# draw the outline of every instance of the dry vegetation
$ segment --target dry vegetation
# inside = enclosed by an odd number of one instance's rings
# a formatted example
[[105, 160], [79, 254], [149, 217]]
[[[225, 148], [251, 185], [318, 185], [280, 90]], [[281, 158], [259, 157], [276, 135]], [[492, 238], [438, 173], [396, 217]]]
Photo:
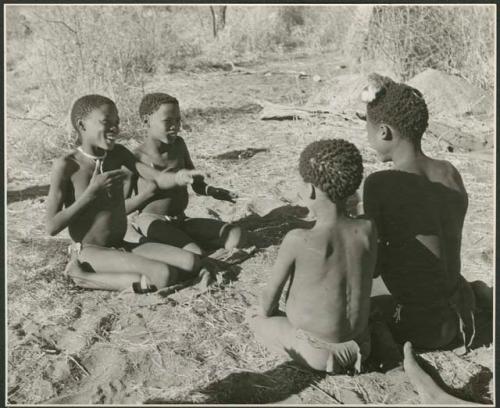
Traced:
[[[365, 160], [365, 174], [384, 168], [367, 145], [362, 121], [330, 115], [309, 115], [302, 120], [262, 122], [256, 99], [294, 106], [304, 105], [342, 74], [363, 72], [364, 67], [337, 48], [346, 35], [355, 35], [348, 28], [358, 13], [346, 7], [228, 7], [225, 26], [214, 39], [210, 7], [37, 7], [8, 8], [7, 92], [8, 248], [8, 387], [10, 403], [39, 403], [56, 397], [58, 403], [167, 403], [171, 402], [240, 403], [276, 402], [293, 395], [290, 403], [418, 403], [417, 395], [400, 368], [385, 375], [372, 370], [357, 377], [316, 375], [274, 356], [257, 344], [243, 320], [247, 308], [256, 301], [285, 231], [306, 224], [303, 211], [295, 205], [294, 184], [298, 179], [296, 164], [300, 150], [311, 141], [327, 137], [344, 137], [359, 146]], [[187, 215], [216, 217], [239, 222], [252, 232], [257, 251], [243, 260], [233, 259], [241, 254], [219, 254], [219, 258], [230, 264], [225, 274], [226, 279], [204, 294], [190, 288], [168, 296], [122, 294], [80, 290], [61, 275], [67, 260], [67, 234], [49, 239], [42, 228], [50, 160], [75, 145], [65, 117], [72, 100], [84, 92], [102, 92], [116, 99], [121, 114], [123, 143], [132, 148], [144, 137], [138, 127], [137, 105], [142, 93], [163, 90], [179, 97], [184, 115], [184, 133], [196, 164], [210, 173], [214, 183], [235, 190], [242, 198], [234, 205], [194, 196]], [[437, 133], [429, 132], [423, 149], [452, 162], [461, 172], [471, 200], [464, 230], [463, 273], [468, 280], [481, 279], [493, 284], [493, 149], [478, 154], [462, 147], [450, 152]], [[424, 353], [425, 358], [457, 395], [480, 402], [489, 402], [487, 386], [493, 374], [493, 349], [479, 344], [473, 353], [460, 357], [451, 352]], [[488, 22], [470, 30], [472, 46], [481, 59], [474, 67], [472, 54], [461, 55], [447, 65], [422, 64], [417, 57], [412, 73], [431, 67], [447, 71], [455, 69], [482, 89], [491, 86], [491, 37], [487, 34], [495, 21], [480, 9], [463, 14], [451, 8], [446, 34], [432, 34], [438, 42], [463, 24], [463, 19]], [[376, 42], [373, 36], [390, 20], [396, 36], [398, 27], [393, 19], [404, 10], [390, 8], [378, 13], [367, 39], [371, 52], [378, 48], [390, 51], [388, 40]], [[480, 125], [492, 126], [492, 119], [468, 116], [443, 119], [449, 133], [459, 134], [457, 124], [470, 135], [484, 132]], [[416, 34], [435, 27], [427, 23], [422, 29], [420, 20], [433, 21], [427, 9], [409, 13], [418, 17], [410, 44], [415, 44]], [[393, 62], [384, 68], [409, 76], [398, 68], [405, 50], [400, 43]], [[366, 49], [360, 63], [366, 63], [370, 56]], [[457, 37], [457, 48], [464, 37]], [[315, 74], [323, 81], [312, 81]]]

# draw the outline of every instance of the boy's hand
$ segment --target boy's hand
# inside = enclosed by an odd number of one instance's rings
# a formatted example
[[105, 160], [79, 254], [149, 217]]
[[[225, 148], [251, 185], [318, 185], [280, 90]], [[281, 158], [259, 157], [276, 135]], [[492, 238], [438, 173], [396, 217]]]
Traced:
[[225, 189], [208, 186], [207, 189], [207, 195], [208, 195], [218, 200], [227, 201], [234, 203], [237, 202], [234, 200], [238, 198], [238, 196], [236, 193], [229, 191]]
[[100, 169], [99, 162], [96, 162], [96, 165], [88, 186], [87, 190], [91, 195], [96, 196], [99, 192], [104, 191], [108, 191], [114, 188], [120, 187], [123, 185], [123, 181], [126, 177], [126, 173], [122, 169], [118, 169], [100, 173]]

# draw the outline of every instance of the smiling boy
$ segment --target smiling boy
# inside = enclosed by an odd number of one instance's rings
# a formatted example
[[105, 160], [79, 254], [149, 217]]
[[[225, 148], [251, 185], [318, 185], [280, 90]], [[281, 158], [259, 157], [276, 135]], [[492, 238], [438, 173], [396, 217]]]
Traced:
[[[47, 232], [54, 236], [68, 226], [70, 236], [75, 243], [76, 257], [68, 264], [67, 272], [79, 286], [96, 289], [119, 290], [132, 287], [138, 292], [155, 290], [197, 275], [202, 262], [197, 255], [177, 248], [155, 243], [136, 245], [129, 244], [123, 240], [127, 227], [127, 214], [139, 208], [154, 195], [157, 188], [169, 188], [188, 184], [200, 172], [186, 171], [174, 175], [162, 173], [138, 163], [131, 152], [116, 142], [119, 123], [118, 111], [113, 101], [101, 95], [86, 95], [75, 102], [71, 111], [71, 122], [78, 135], [81, 147], [54, 161], [47, 203]], [[140, 174], [149, 179], [140, 194], [125, 200], [123, 183], [128, 173]]]

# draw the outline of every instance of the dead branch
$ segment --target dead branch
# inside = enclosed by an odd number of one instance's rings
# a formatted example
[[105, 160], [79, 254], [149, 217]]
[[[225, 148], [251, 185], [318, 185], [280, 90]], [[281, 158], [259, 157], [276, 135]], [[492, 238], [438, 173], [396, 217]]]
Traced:
[[43, 119], [50, 115], [47, 115], [41, 118], [20, 117], [18, 116], [7, 115], [7, 118], [15, 120], [34, 121], [40, 122], [41, 123], [47, 126], [56, 128], [57, 126], [53, 124], [46, 122]]

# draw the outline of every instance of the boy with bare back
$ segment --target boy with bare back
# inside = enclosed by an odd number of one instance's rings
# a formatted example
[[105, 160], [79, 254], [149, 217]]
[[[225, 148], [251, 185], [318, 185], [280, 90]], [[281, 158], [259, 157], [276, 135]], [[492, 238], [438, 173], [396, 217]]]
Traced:
[[[160, 172], [138, 163], [132, 153], [115, 141], [118, 134], [119, 117], [117, 109], [113, 101], [101, 95], [88, 95], [78, 99], [72, 107], [71, 122], [78, 135], [81, 145], [78, 149], [56, 160], [53, 166], [47, 205], [47, 229], [50, 235], [55, 235], [67, 227], [76, 249], [76, 257], [68, 264], [67, 272], [79, 286], [96, 289], [120, 290], [132, 287], [137, 292], [153, 291], [196, 276], [200, 270], [201, 263], [199, 257], [191, 252], [158, 243], [147, 243], [139, 245], [128, 244], [123, 240], [127, 227], [127, 214], [139, 208], [153, 196], [159, 188], [169, 188], [189, 184], [199, 172], [186, 170], [174, 175]], [[148, 179], [140, 194], [125, 200], [124, 181], [128, 175], [137, 173]]]
[[[202, 248], [213, 248], [223, 247], [229, 249], [241, 246], [243, 242], [243, 234], [240, 228], [217, 220], [185, 217], [184, 211], [187, 207], [189, 195], [186, 184], [166, 190], [158, 191], [152, 199], [141, 210], [134, 224], [135, 228], [144, 236], [153, 241], [168, 244], [191, 251], [198, 254], [202, 254]], [[148, 166], [166, 172], [174, 174], [183, 169], [193, 170], [194, 166], [184, 139], [178, 135], [180, 124], [180, 111], [177, 99], [164, 93], [152, 93], [144, 96], [140, 104], [139, 111], [140, 116], [147, 129], [147, 139], [135, 152], [137, 159]], [[234, 202], [236, 194], [221, 188], [217, 188], [206, 184], [202, 176], [195, 176], [192, 186], [195, 193], [212, 197], [219, 200]], [[138, 191], [140, 195], [148, 188], [148, 182], [142, 178], [138, 179]]]
[[[262, 310], [249, 318], [249, 323], [257, 338], [273, 350], [286, 354], [295, 360], [313, 369], [330, 373], [359, 372], [361, 363], [370, 353], [370, 337], [368, 325], [372, 279], [376, 258], [377, 238], [375, 227], [371, 220], [349, 217], [346, 211], [346, 199], [356, 191], [361, 181], [363, 169], [361, 156], [355, 145], [340, 139], [316, 141], [305, 148], [300, 157], [299, 170], [304, 182], [298, 194], [316, 219], [315, 226], [309, 230], [296, 229], [288, 233], [283, 240], [271, 275], [262, 297]], [[278, 309], [280, 297], [286, 282], [290, 281], [287, 296], [285, 317]]]
[[463, 224], [468, 205], [468, 196], [457, 168], [447, 161], [430, 158], [422, 151], [421, 142], [422, 136], [428, 125], [428, 110], [422, 94], [416, 89], [373, 73], [369, 77], [369, 85], [362, 94], [363, 101], [367, 103], [366, 124], [369, 142], [377, 152], [381, 161], [394, 163], [393, 169], [376, 172], [366, 177], [363, 190], [363, 202], [366, 215], [375, 221], [380, 238], [376, 274], [381, 276], [388, 290], [384, 293], [374, 293], [372, 308], [379, 311], [389, 326], [397, 342], [411, 341], [416, 348], [433, 349], [461, 346], [463, 351], [469, 347], [474, 337], [474, 316], [475, 298], [472, 287], [482, 290], [486, 287], [478, 282], [471, 286], [461, 275], [460, 255]]

